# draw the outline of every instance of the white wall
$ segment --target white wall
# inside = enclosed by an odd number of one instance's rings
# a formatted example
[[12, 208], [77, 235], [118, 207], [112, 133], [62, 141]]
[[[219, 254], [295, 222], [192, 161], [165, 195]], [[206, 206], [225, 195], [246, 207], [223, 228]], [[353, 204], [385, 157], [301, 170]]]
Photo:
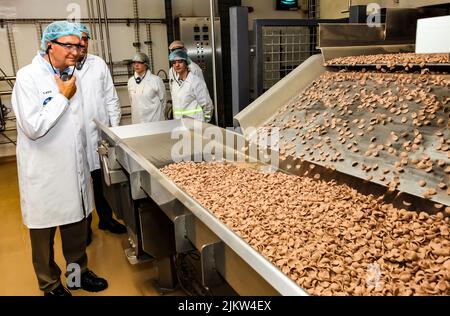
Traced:
[[[194, 16], [210, 16], [210, 10], [209, 6], [210, 2], [209, 0], [172, 0], [172, 10], [174, 16], [187, 16], [185, 17]], [[216, 13], [217, 11], [217, 4], [216, 6]]]

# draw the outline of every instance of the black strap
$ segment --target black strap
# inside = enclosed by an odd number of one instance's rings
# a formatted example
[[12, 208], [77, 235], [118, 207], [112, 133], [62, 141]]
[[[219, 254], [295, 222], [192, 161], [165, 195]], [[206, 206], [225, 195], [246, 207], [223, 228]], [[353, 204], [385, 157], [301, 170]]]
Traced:
[[[67, 81], [71, 79], [71, 78], [74, 74], [76, 67], [74, 67], [71, 75], [70, 75], [66, 72], [61, 73], [60, 76], [61, 80], [63, 81]], [[48, 56], [50, 64], [55, 74], [58, 74], [54, 67], [52, 63], [50, 54], [47, 53]], [[47, 49], [47, 51], [48, 53], [48, 51], [51, 46], [50, 45]]]
[[134, 78], [136, 83], [139, 84], [140, 84], [145, 77], [147, 73], [148, 70], [146, 70], [144, 76], [142, 77], [138, 77], [136, 78], [134, 74], [133, 76]]

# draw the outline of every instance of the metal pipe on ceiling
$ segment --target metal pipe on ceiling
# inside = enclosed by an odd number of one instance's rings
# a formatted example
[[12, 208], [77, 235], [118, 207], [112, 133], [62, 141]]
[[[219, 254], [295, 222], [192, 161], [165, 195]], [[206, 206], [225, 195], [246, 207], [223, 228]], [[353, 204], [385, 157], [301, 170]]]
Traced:
[[[105, 21], [106, 37], [107, 45], [107, 49], [109, 62], [109, 66], [111, 74], [113, 74], [114, 69], [112, 57], [111, 46], [110, 37], [110, 33], [108, 19], [107, 11], [106, 0], [103, 0], [103, 10]], [[114, 83], [114, 76], [112, 76], [112, 79]]]
[[93, 6], [90, 0], [86, 0], [88, 15], [88, 21], [89, 27], [91, 31], [91, 40], [95, 40], [96, 38], [96, 32], [95, 28], [93, 24], [93, 12], [92, 14]]
[[172, 1], [170, 0], [166, 0], [164, 1], [165, 7], [165, 15], [166, 21], [167, 35], [167, 39], [169, 44], [174, 41], [174, 35], [173, 20], [172, 5]]
[[0, 81], [6, 81], [9, 86], [10, 86], [12, 90], [14, 86], [14, 85], [11, 80], [15, 80], [17, 78], [14, 76], [7, 76], [7, 74], [2, 70], [4, 69], [0, 68], [0, 73], [4, 75], [0, 77]]
[[[38, 23], [47, 24], [57, 21], [66, 20], [65, 16], [60, 18], [38, 18], [40, 19], [33, 18], [29, 18], [7, 19], [0, 19], [6, 25], [7, 23], [18, 24], [34, 24]], [[165, 24], [167, 19], [163, 18], [140, 18], [140, 23], [150, 23]], [[130, 24], [130, 18], [110, 18], [108, 23], [123, 24]], [[87, 23], [89, 22], [88, 18], [83, 18], [78, 21], [83, 23]], [[93, 23], [97, 23], [94, 17], [93, 19]]]
[[12, 69], [14, 73], [15, 75], [19, 69], [17, 55], [14, 38], [13, 29], [13, 24], [11, 23], [7, 23], [6, 26], [7, 36], [9, 47], [10, 55], [12, 64]]
[[41, 39], [43, 34], [42, 25], [40, 22], [37, 22], [36, 25], [37, 37], [38, 47], [40, 47], [41, 43]]
[[133, 47], [134, 45], [136, 49], [136, 52], [140, 52], [140, 45], [141, 47], [140, 39], [139, 22], [140, 24], [139, 17], [139, 11], [138, 4], [137, 0], [133, 0], [133, 10], [135, 25], [134, 23], [135, 33], [135, 42], [133, 43]]
[[101, 17], [101, 13], [100, 0], [96, 0], [97, 9], [98, 17], [97, 17], [99, 25], [100, 40], [101, 48], [101, 54], [103, 59], [106, 59], [105, 49], [104, 44], [103, 29], [103, 25], [102, 27], [103, 22]]
[[154, 72], [154, 65], [153, 54], [152, 43], [151, 24], [146, 23], [147, 37], [147, 41], [144, 43], [148, 45], [148, 54], [150, 61], [150, 70], [153, 74]]
[[5, 81], [14, 80], [16, 79], [16, 76], [1, 76], [0, 79], [0, 81], [7, 80]]

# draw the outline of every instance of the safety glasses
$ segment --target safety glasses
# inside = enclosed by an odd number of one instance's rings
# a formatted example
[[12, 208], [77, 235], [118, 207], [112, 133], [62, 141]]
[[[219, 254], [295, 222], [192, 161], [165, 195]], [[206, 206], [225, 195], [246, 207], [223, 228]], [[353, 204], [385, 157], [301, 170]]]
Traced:
[[85, 47], [85, 46], [80, 44], [62, 43], [55, 40], [51, 42], [54, 43], [66, 49], [66, 50], [73, 51], [78, 51], [86, 48]]

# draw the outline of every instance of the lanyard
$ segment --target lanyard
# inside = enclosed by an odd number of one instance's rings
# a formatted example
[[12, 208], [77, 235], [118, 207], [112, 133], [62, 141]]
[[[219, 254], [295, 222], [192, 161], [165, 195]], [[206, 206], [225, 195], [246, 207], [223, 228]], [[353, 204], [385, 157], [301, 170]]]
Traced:
[[[174, 70], [173, 68], [171, 69], [173, 77], [175, 81], [176, 83], [177, 81], [178, 86], [181, 87], [181, 86], [186, 80], [188, 76], [187, 75], [185, 80], [179, 79], [177, 79], [177, 74]], [[189, 76], [189, 72], [190, 72], [188, 68], [188, 74]]]

